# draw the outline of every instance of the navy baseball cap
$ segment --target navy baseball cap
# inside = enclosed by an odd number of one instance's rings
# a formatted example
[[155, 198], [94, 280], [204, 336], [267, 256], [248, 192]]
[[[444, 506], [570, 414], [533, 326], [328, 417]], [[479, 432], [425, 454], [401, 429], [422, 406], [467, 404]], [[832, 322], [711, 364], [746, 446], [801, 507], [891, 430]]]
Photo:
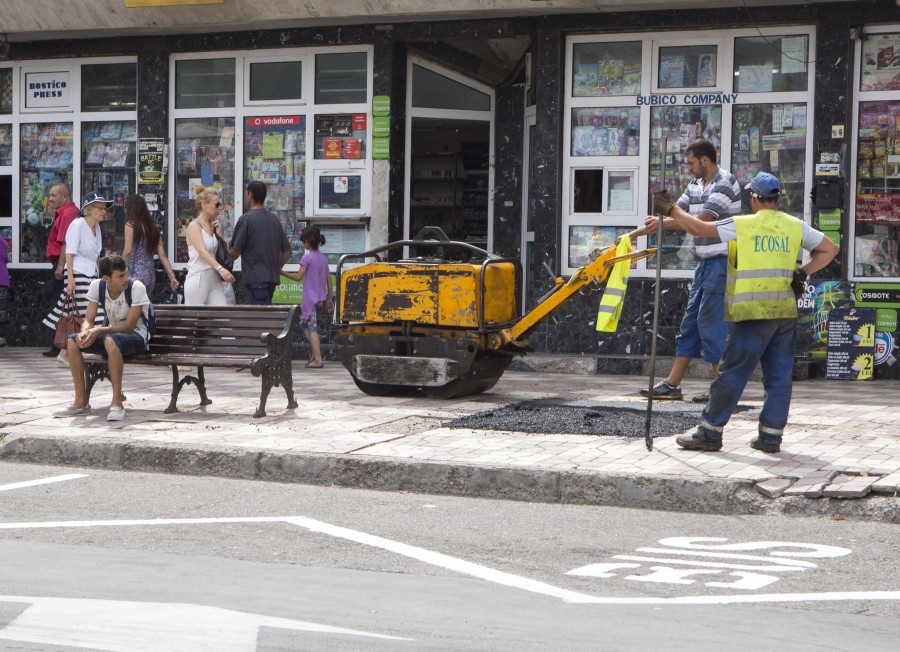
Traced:
[[766, 199], [777, 198], [781, 191], [780, 184], [777, 178], [771, 174], [766, 172], [759, 172], [745, 188], [761, 198]]

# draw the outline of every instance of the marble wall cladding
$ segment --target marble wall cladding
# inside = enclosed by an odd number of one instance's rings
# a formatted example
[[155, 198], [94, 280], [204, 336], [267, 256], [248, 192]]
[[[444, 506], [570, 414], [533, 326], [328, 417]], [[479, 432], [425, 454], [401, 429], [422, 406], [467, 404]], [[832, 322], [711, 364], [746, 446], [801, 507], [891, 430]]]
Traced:
[[164, 51], [143, 53], [138, 56], [138, 83], [140, 99], [138, 103], [138, 118], [137, 122], [139, 138], [164, 138], [168, 136], [168, 117], [169, 63], [168, 53]]
[[496, 92], [494, 159], [493, 251], [501, 256], [518, 258], [521, 252], [523, 193], [522, 183], [524, 104], [524, 89], [522, 84], [499, 87]]

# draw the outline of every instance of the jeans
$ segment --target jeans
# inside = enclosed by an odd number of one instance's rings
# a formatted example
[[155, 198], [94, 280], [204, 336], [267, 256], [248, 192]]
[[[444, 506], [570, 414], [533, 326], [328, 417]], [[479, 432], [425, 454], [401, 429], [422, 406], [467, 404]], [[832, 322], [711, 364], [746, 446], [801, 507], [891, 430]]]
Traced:
[[719, 375], [710, 387], [710, 398], [702, 414], [702, 420], [697, 433], [698, 438], [721, 442], [723, 429], [729, 420], [757, 363], [761, 363], [764, 389], [764, 405], [759, 418], [759, 435], [764, 443], [781, 444], [783, 430], [787, 422], [792, 392], [792, 375], [796, 342], [796, 318], [771, 320], [754, 320], [734, 323], [729, 336]]
[[248, 283], [244, 285], [246, 303], [252, 305], [271, 305], [274, 293], [277, 287], [277, 283], [258, 282], [253, 283]]
[[[106, 358], [107, 354], [104, 341], [107, 337], [114, 340], [124, 359], [138, 353], [142, 353], [148, 350], [148, 343], [142, 336], [133, 332], [131, 333], [113, 333], [98, 336], [90, 346], [83, 350], [84, 353], [88, 353], [99, 354]], [[77, 338], [78, 333], [74, 333], [69, 336], [73, 341]]]
[[727, 270], [727, 255], [701, 260], [696, 269], [686, 311], [681, 324], [680, 332], [676, 339], [676, 356], [700, 357], [709, 364], [719, 364], [724, 352], [730, 324], [724, 321], [724, 305]]

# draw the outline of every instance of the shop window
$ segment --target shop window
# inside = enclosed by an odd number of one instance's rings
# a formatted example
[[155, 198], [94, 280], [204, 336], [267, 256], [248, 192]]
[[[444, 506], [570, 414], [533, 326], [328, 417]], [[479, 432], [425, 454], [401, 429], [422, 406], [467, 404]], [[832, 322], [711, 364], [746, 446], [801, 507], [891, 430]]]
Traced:
[[[743, 188], [760, 171], [768, 172], [779, 178], [782, 188], [779, 209], [802, 219], [804, 213], [806, 172], [805, 168], [807, 133], [807, 108], [805, 103], [775, 103], [771, 104], [735, 105], [733, 112], [732, 139], [732, 171]], [[742, 212], [747, 213], [751, 211], [746, 195]]]
[[315, 116], [315, 159], [365, 159], [366, 155], [365, 147], [367, 139], [367, 116], [364, 112], [356, 114], [332, 114]]
[[887, 91], [900, 90], [900, 33], [871, 34], [861, 44], [862, 54], [860, 58], [860, 72], [859, 91]]
[[176, 61], [175, 72], [175, 105], [176, 109], [235, 107], [235, 58], [223, 58], [221, 59], [196, 59]]
[[571, 213], [576, 214], [598, 214], [636, 215], [636, 187], [634, 170], [614, 170], [597, 168], [573, 169], [571, 195], [572, 200]]
[[603, 169], [575, 169], [573, 173], [573, 190], [572, 194], [573, 200], [572, 213], [593, 213], [598, 214], [602, 212], [603, 181]]
[[900, 235], [900, 100], [860, 102], [859, 115], [855, 211], [855, 275], [867, 277], [900, 277], [900, 264], [898, 260], [898, 239]]
[[[665, 188], [677, 199], [693, 179], [686, 162], [686, 149], [695, 139], [702, 138], [709, 140], [716, 148], [720, 161], [722, 109], [721, 105], [685, 107], [652, 107], [650, 120], [651, 128], [649, 177], [650, 195]], [[693, 252], [693, 237], [683, 231], [667, 230], [664, 235], [662, 246], [662, 257], [663, 269], [686, 270], [695, 268], [698, 261]], [[648, 237], [648, 246], [655, 246], [656, 235]], [[655, 268], [655, 258], [648, 260], [647, 266]]]
[[574, 97], [632, 96], [640, 94], [642, 71], [642, 42], [612, 42], [610, 43], [578, 43], [573, 46], [572, 93]]
[[326, 225], [319, 222], [320, 233], [326, 240], [325, 244], [320, 247], [320, 251], [327, 257], [330, 264], [337, 264], [342, 254], [358, 253], [366, 250], [366, 226], [362, 224], [334, 225]]
[[47, 200], [51, 187], [58, 182], [65, 181], [72, 187], [73, 137], [73, 124], [69, 122], [50, 123], [26, 123], [21, 125], [21, 162], [22, 168], [20, 214], [21, 223], [20, 236], [20, 262], [44, 262], [48, 235], [55, 215]]
[[758, 93], [808, 90], [808, 48], [809, 38], [805, 35], [786, 35], [782, 36], [758, 36], [735, 38], [734, 91], [742, 93]]
[[137, 87], [137, 67], [135, 63], [116, 63], [114, 64], [88, 64], [82, 66], [82, 110], [87, 112], [104, 111], [131, 111], [136, 109]]
[[637, 156], [639, 152], [640, 109], [635, 107], [621, 107], [619, 108], [581, 108], [572, 110], [572, 132], [571, 153], [572, 157], [599, 156]]
[[292, 248], [290, 263], [298, 263], [305, 249], [300, 241], [301, 225], [305, 215], [306, 169], [306, 117], [299, 115], [251, 117], [245, 118], [244, 144], [244, 188], [252, 180], [262, 181], [267, 187], [266, 207], [277, 215]]
[[0, 124], [0, 167], [12, 165], [12, 125], [8, 124]]
[[12, 94], [13, 89], [12, 76], [12, 68], [0, 68], [0, 114], [12, 114]]
[[657, 71], [657, 88], [661, 90], [693, 88], [714, 88], [720, 84], [717, 76], [718, 56], [718, 47], [713, 44], [708, 45], [699, 45], [664, 47], [658, 48]]
[[86, 122], [82, 124], [82, 197], [91, 192], [97, 192], [105, 197], [113, 199], [114, 203], [109, 212], [109, 218], [101, 223], [104, 250], [122, 252], [124, 244], [124, 226], [125, 222], [124, 201], [126, 196], [135, 191], [135, 157], [136, 123], [132, 121], [108, 121], [104, 122]]
[[316, 190], [315, 205], [317, 214], [360, 214], [363, 208], [362, 203], [362, 177], [360, 173], [346, 172], [319, 172], [316, 176]]
[[413, 65], [413, 83], [412, 106], [419, 108], [435, 108], [480, 111], [491, 111], [491, 99], [490, 95], [419, 65]]
[[367, 101], [367, 64], [368, 58], [366, 52], [352, 52], [348, 53], [317, 54], [315, 58], [315, 103], [320, 104], [335, 104], [362, 103]]
[[249, 67], [249, 102], [275, 102], [289, 100], [300, 100], [302, 96], [302, 61], [271, 61], [269, 62], [250, 62]]
[[[12, 175], [6, 174], [0, 176], [0, 218], [12, 218]], [[8, 259], [11, 259], [12, 249], [12, 242], [11, 237], [4, 236], [6, 240], [6, 245], [8, 249], [7, 253], [9, 254]]]
[[194, 187], [199, 184], [218, 188], [222, 203], [219, 220], [223, 228], [223, 237], [227, 242], [233, 233], [234, 223], [235, 189], [234, 148], [235, 121], [233, 117], [225, 118], [198, 118], [176, 119], [175, 126], [175, 206], [177, 227], [175, 261], [181, 263], [188, 262], [188, 253], [185, 239], [187, 226], [196, 215], [196, 206], [194, 200]]
[[568, 264], [570, 268], [580, 267], [590, 262], [599, 250], [603, 250], [615, 244], [619, 237], [631, 231], [634, 227], [622, 226], [600, 226], [577, 225], [569, 227], [569, 241]]

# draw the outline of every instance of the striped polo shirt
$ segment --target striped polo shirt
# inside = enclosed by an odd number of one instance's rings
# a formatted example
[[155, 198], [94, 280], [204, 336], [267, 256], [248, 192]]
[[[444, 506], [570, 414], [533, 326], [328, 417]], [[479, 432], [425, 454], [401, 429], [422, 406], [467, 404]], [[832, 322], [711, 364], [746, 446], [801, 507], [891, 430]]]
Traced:
[[[704, 179], [693, 179], [677, 202], [678, 206], [690, 214], [699, 216], [709, 221], [721, 220], [740, 214], [741, 208], [741, 190], [735, 176], [719, 167], [711, 183], [706, 186]], [[727, 254], [727, 245], [718, 237], [700, 237], [694, 236], [695, 253], [701, 260]], [[700, 213], [705, 213], [709, 217], [702, 217]]]

